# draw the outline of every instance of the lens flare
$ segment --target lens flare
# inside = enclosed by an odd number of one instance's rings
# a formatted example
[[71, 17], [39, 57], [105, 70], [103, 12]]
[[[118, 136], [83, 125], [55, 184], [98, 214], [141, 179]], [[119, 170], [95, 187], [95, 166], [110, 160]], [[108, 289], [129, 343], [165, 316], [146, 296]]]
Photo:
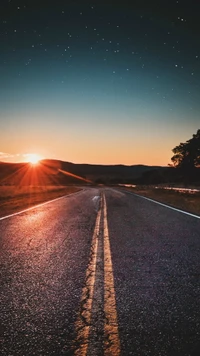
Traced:
[[41, 158], [38, 154], [27, 154], [27, 160], [30, 164], [34, 165], [38, 164]]

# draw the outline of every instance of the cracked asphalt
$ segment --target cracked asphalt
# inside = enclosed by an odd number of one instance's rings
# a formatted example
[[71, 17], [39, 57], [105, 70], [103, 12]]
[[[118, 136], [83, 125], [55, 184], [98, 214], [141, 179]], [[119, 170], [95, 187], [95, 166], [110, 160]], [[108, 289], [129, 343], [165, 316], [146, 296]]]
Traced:
[[[76, 324], [91, 251], [91, 245], [98, 211], [101, 191], [105, 194], [107, 206], [107, 217], [118, 322], [120, 345], [120, 355], [185, 356], [199, 355], [200, 342], [200, 220], [169, 209], [120, 190], [108, 188], [85, 188], [83, 191], [23, 213], [0, 221], [0, 355], [5, 356], [74, 355], [76, 351]], [[101, 230], [96, 270], [89, 338], [88, 355], [100, 356], [105, 353], [103, 344], [105, 317], [103, 309], [105, 302], [104, 288], [103, 235]]]

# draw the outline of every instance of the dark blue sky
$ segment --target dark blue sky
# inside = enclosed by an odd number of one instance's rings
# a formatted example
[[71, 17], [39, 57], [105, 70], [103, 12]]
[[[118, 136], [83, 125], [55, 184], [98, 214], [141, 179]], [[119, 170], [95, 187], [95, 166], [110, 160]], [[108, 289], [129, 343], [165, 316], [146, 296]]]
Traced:
[[0, 6], [0, 36], [1, 41], [0, 54], [0, 148], [2, 160], [20, 160], [29, 152], [39, 153], [43, 156], [77, 162], [100, 163], [129, 163], [164, 164], [170, 163], [171, 151], [174, 146], [187, 139], [200, 127], [200, 31], [199, 16], [200, 6], [197, 1], [131, 1], [112, 2], [106, 1], [61, 1], [49, 2], [3, 0]]

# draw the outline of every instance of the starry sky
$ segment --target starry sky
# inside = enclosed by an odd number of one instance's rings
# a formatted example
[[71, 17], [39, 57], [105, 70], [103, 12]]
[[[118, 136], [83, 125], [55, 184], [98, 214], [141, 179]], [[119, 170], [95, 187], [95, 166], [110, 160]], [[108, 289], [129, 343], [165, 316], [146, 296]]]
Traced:
[[172, 156], [172, 148], [190, 138], [200, 126], [200, 5], [197, 0], [139, 1], [73, 1], [1, 0], [0, 7], [0, 161], [25, 161], [28, 153], [35, 153], [44, 158], [52, 158], [78, 163], [168, 165]]

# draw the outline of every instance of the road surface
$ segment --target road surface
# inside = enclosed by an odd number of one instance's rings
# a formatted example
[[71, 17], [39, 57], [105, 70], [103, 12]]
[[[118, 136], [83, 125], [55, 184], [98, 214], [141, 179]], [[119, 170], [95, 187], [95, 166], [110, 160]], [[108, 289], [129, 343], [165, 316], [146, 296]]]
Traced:
[[106, 188], [87, 188], [77, 193], [7, 218], [0, 220], [0, 352], [1, 356], [64, 355], [90, 356], [113, 355], [191, 356], [197, 355], [200, 345], [200, 219], [190, 216], [121, 190]]

